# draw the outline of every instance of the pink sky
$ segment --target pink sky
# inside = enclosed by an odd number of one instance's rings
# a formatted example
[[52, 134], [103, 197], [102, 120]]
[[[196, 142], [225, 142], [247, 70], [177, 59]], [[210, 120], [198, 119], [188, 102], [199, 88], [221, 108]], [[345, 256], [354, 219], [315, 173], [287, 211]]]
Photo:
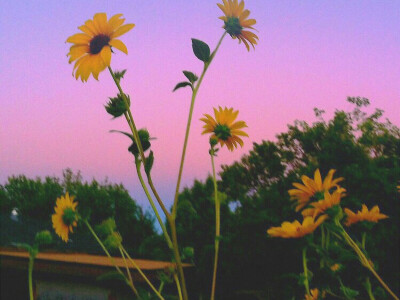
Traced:
[[[123, 13], [129, 23], [135, 23], [136, 27], [121, 38], [128, 47], [129, 55], [118, 52], [112, 59], [112, 67], [116, 69], [129, 69], [122, 83], [124, 90], [131, 95], [133, 114], [138, 127], [146, 127], [155, 138], [152, 148], [155, 154], [153, 178], [162, 196], [169, 205], [173, 196], [190, 100], [190, 89], [184, 89], [171, 93], [175, 84], [184, 79], [181, 70], [189, 70], [199, 74], [203, 65], [192, 54], [191, 37], [206, 41], [213, 50], [222, 32], [221, 12], [214, 1], [67, 1], [17, 1], [3, 2], [0, 6], [0, 42], [3, 46], [0, 61], [2, 89], [0, 96], [0, 183], [4, 183], [8, 176], [22, 174], [30, 177], [51, 175], [60, 176], [64, 168], [80, 169], [85, 179], [95, 178], [101, 182], [106, 176], [112, 182], [124, 184], [134, 198], [143, 204], [147, 204], [136, 177], [131, 155], [126, 151], [130, 141], [121, 135], [107, 133], [112, 129], [129, 131], [123, 119], [112, 120], [103, 107], [109, 97], [115, 95], [116, 89], [108, 73], [102, 72], [99, 82], [91, 79], [85, 85], [71, 77], [72, 67], [67, 61], [68, 44], [64, 42], [68, 36], [78, 32], [77, 28], [97, 12]], [[214, 106], [231, 106], [240, 111], [239, 119], [247, 121], [249, 137], [242, 148], [232, 153], [223, 149], [217, 159], [217, 164], [228, 164], [238, 159], [252, 148], [252, 143], [273, 138], [296, 119], [312, 122], [314, 106], [326, 110], [329, 117], [337, 109], [351, 109], [345, 100], [347, 96], [361, 96], [371, 99], [371, 110], [382, 108], [389, 119], [396, 125], [400, 126], [400, 3], [393, 1], [248, 1], [246, 6], [257, 21], [256, 27], [260, 40], [255, 51], [247, 52], [244, 46], [229, 37], [225, 39], [203, 82], [196, 102], [184, 173], [183, 186], [190, 186], [195, 178], [204, 179], [211, 170], [208, 152], [208, 137], [201, 135], [202, 125], [199, 120], [204, 113], [211, 113]]]

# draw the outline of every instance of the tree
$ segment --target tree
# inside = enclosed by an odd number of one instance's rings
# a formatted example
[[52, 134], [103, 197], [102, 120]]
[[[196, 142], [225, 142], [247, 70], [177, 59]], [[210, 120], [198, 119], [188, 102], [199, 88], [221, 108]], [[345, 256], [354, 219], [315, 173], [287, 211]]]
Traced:
[[[276, 142], [264, 141], [260, 144], [254, 143], [252, 151], [238, 162], [222, 167], [218, 184], [219, 190], [227, 195], [222, 223], [223, 227], [222, 231], [221, 254], [218, 279], [218, 291], [221, 298], [238, 299], [290, 299], [294, 294], [296, 299], [303, 296], [304, 292], [296, 286], [297, 280], [294, 275], [301, 272], [301, 251], [297, 240], [277, 240], [267, 238], [266, 228], [278, 225], [284, 220], [293, 220], [295, 216], [287, 191], [292, 187], [292, 182], [299, 182], [301, 174], [311, 175], [317, 167], [326, 175], [330, 169], [337, 169], [336, 176], [346, 178], [342, 185], [348, 192], [343, 201], [344, 205], [354, 210], [360, 209], [363, 202], [369, 207], [378, 204], [382, 212], [391, 216], [388, 220], [377, 224], [367, 238], [367, 248], [376, 267], [396, 293], [399, 288], [399, 218], [400, 213], [399, 196], [396, 187], [400, 180], [400, 130], [389, 121], [380, 121], [383, 113], [380, 109], [369, 115], [362, 110], [370, 104], [367, 98], [354, 97], [347, 100], [355, 105], [352, 112], [336, 111], [332, 120], [324, 120], [322, 110], [315, 109], [317, 121], [310, 125], [303, 121], [295, 121], [294, 125], [289, 125], [287, 131], [278, 135]], [[213, 249], [214, 211], [211, 201], [213, 192], [211, 182], [209, 178], [203, 183], [196, 181], [192, 188], [184, 190], [180, 197], [178, 211], [178, 219], [180, 239], [188, 246], [194, 247], [197, 270], [197, 278], [202, 294], [208, 295], [211, 270]], [[362, 290], [361, 283], [354, 275], [361, 266], [355, 265], [352, 272], [347, 272], [345, 279]], [[355, 235], [362, 235], [359, 230]]]

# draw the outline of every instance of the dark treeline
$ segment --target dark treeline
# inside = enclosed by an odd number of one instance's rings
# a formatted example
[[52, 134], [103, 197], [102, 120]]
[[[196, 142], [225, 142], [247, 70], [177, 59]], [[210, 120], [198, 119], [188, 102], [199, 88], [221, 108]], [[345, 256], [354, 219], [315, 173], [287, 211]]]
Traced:
[[[342, 201], [343, 206], [357, 211], [364, 202], [369, 208], [376, 205], [391, 218], [379, 222], [369, 231], [366, 241], [366, 248], [380, 274], [398, 295], [400, 278], [399, 263], [399, 235], [400, 197], [396, 187], [400, 182], [400, 130], [387, 120], [381, 121], [383, 111], [377, 110], [370, 115], [362, 111], [369, 103], [366, 98], [348, 98], [355, 108], [352, 112], [336, 111], [332, 120], [324, 120], [323, 111], [316, 109], [316, 122], [309, 124], [300, 120], [289, 126], [287, 131], [277, 136], [276, 142], [264, 141], [259, 144], [254, 143], [253, 150], [240, 161], [228, 166], [223, 166], [218, 184], [223, 201], [221, 207], [221, 241], [217, 283], [217, 299], [302, 299], [305, 290], [298, 282], [298, 276], [302, 271], [300, 240], [269, 238], [266, 231], [269, 227], [301, 218], [295, 213], [287, 191], [292, 188], [292, 182], [299, 182], [302, 174], [311, 176], [318, 167], [324, 177], [330, 169], [337, 169], [335, 177], [345, 177], [342, 186], [348, 191]], [[55, 200], [66, 191], [76, 196], [81, 214], [89, 214], [93, 225], [113, 216], [126, 246], [135, 256], [164, 260], [170, 257], [161, 236], [154, 230], [154, 218], [139, 207], [122, 186], [96, 182], [84, 183], [79, 175], [67, 170], [61, 180], [52, 177], [32, 180], [23, 176], [11, 177], [0, 187], [1, 213], [9, 215], [14, 208], [22, 220], [46, 220], [47, 226], [51, 227], [50, 220]], [[205, 182], [195, 181], [192, 187], [184, 190], [179, 197], [177, 228], [180, 246], [194, 248], [192, 261], [196, 267], [190, 282], [191, 299], [209, 298], [213, 263], [215, 222], [212, 179], [208, 178]], [[343, 270], [342, 280], [349, 286], [360, 291], [360, 299], [367, 299], [359, 274], [367, 272], [358, 264], [352, 263]], [[80, 238], [79, 234], [86, 234], [78, 229], [77, 235], [72, 237], [76, 248], [86, 251], [99, 248], [94, 244], [88, 247], [90, 238]], [[380, 300], [386, 298], [376, 281], [372, 279], [372, 285]], [[349, 230], [355, 238], [359, 238], [361, 233], [356, 226]], [[2, 229], [2, 243], [16, 237], [11, 234], [6, 235]], [[320, 278], [316, 277], [311, 279], [313, 286], [318, 286]], [[310, 257], [311, 270], [319, 262]], [[60, 242], [58, 247], [67, 247]]]

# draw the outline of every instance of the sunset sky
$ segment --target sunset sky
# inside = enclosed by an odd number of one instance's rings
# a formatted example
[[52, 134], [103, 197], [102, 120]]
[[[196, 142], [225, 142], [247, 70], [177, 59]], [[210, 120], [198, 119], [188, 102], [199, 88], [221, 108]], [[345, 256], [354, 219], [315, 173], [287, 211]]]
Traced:
[[[156, 139], [152, 146], [155, 156], [153, 179], [168, 207], [172, 203], [191, 95], [189, 88], [171, 92], [176, 83], [185, 79], [181, 70], [189, 70], [199, 74], [203, 64], [193, 56], [190, 38], [202, 39], [214, 48], [223, 32], [223, 22], [217, 18], [223, 14], [214, 1], [155, 1], [85, 1], [15, 0], [0, 2], [0, 70], [1, 90], [0, 99], [0, 184], [4, 184], [10, 175], [24, 174], [30, 177], [61, 176], [63, 169], [80, 170], [85, 180], [95, 179], [102, 181], [107, 177], [110, 182], [123, 183], [137, 201], [147, 208], [147, 203], [136, 176], [132, 155], [126, 151], [131, 142], [124, 136], [108, 132], [113, 129], [129, 131], [124, 119], [112, 120], [103, 108], [108, 98], [115, 95], [117, 90], [108, 72], [101, 73], [98, 82], [91, 77], [88, 83], [77, 82], [72, 76], [72, 68], [66, 56], [70, 45], [65, 43], [67, 37], [78, 32], [77, 28], [97, 12], [106, 12], [109, 17], [122, 12], [128, 23], [135, 23], [136, 27], [120, 38], [128, 47], [129, 55], [116, 51], [111, 64], [114, 69], [129, 69], [121, 85], [131, 97], [133, 114], [138, 128], [146, 127]], [[201, 135], [202, 125], [199, 119], [217, 105], [232, 107], [240, 111], [238, 118], [247, 122], [249, 138], [245, 140], [245, 146], [231, 153], [226, 148], [220, 151], [216, 161], [218, 165], [231, 163], [250, 151], [253, 142], [273, 139], [297, 119], [314, 122], [313, 107], [322, 108], [330, 118], [336, 109], [351, 109], [351, 105], [345, 101], [347, 96], [361, 96], [371, 99], [370, 111], [380, 107], [395, 125], [400, 126], [400, 1], [282, 1], [248, 0], [244, 3], [251, 12], [250, 17], [257, 20], [255, 27], [260, 40], [254, 51], [247, 52], [243, 44], [226, 37], [203, 82], [196, 102], [184, 173], [183, 186], [190, 186], [195, 178], [203, 180], [211, 170], [208, 148], [208, 137]]]

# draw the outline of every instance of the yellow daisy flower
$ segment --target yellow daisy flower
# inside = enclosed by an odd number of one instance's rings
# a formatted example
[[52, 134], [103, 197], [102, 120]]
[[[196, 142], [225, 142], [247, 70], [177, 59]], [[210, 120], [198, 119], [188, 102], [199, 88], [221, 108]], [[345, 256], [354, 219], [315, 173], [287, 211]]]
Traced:
[[[291, 200], [297, 201], [296, 211], [298, 211], [302, 208], [309, 202], [310, 198], [318, 193], [323, 193], [329, 190], [334, 187], [338, 188], [340, 187], [336, 184], [344, 179], [342, 177], [332, 180], [333, 175], [335, 170], [331, 169], [326, 177], [322, 183], [321, 175], [319, 169], [317, 169], [314, 174], [314, 179], [312, 179], [307, 176], [303, 175], [301, 178], [303, 184], [297, 183], [293, 183], [293, 186], [297, 189], [292, 189], [288, 191], [289, 195], [291, 196]], [[346, 190], [342, 188], [341, 191], [343, 192]]]
[[77, 227], [78, 215], [76, 211], [77, 202], [73, 202], [75, 197], [69, 196], [68, 192], [63, 196], [57, 198], [56, 205], [54, 209], [56, 213], [52, 215], [52, 219], [53, 227], [57, 235], [61, 237], [63, 241], [67, 242], [68, 238], [69, 232], [73, 233], [73, 227]]
[[361, 221], [365, 221], [377, 223], [379, 220], [388, 218], [388, 216], [384, 214], [380, 213], [379, 207], [376, 205], [369, 211], [366, 205], [364, 203], [362, 206], [362, 210], [357, 212], [357, 213], [352, 212], [350, 209], [346, 208], [344, 210], [347, 216], [347, 219], [345, 223], [346, 226], [349, 226], [353, 224]]
[[122, 25], [126, 19], [121, 18], [122, 14], [116, 14], [107, 21], [107, 17], [106, 13], [96, 13], [93, 18], [86, 21], [84, 25], [77, 27], [84, 33], [78, 33], [69, 37], [66, 42], [74, 44], [70, 48], [70, 52], [66, 55], [70, 57], [69, 63], [76, 61], [74, 66], [75, 78], [81, 77], [82, 82], [87, 81], [91, 73], [97, 81], [100, 72], [110, 65], [112, 48], [113, 47], [127, 54], [127, 48], [123, 42], [116, 38], [124, 34], [133, 28], [135, 24], [128, 24]]
[[331, 271], [336, 272], [339, 270], [340, 270], [341, 266], [340, 264], [336, 263], [330, 266]]
[[[320, 299], [319, 294], [320, 296], [319, 290], [317, 288], [310, 290], [310, 295], [305, 294], [305, 300], [316, 300]], [[321, 295], [321, 298], [325, 298], [325, 294], [324, 291]]]
[[225, 24], [223, 27], [226, 31], [233, 38], [238, 38], [239, 43], [243, 41], [248, 51], [250, 50], [249, 43], [253, 48], [257, 44], [258, 36], [252, 32], [242, 30], [245, 28], [256, 30], [251, 26], [257, 23], [255, 19], [247, 19], [251, 11], [244, 9], [244, 1], [242, 0], [239, 4], [237, 0], [223, 0], [223, 4], [218, 3], [218, 8], [219, 7], [225, 15], [218, 18], [223, 20]]
[[342, 196], [344, 196], [342, 187], [336, 190], [331, 194], [327, 191], [325, 191], [324, 195], [324, 199], [316, 202], [310, 203], [311, 208], [307, 208], [305, 209], [301, 212], [303, 216], [303, 217], [310, 216], [316, 216], [324, 212], [328, 209], [336, 205], [340, 204], [340, 203]]
[[305, 217], [302, 224], [296, 220], [292, 223], [288, 222], [283, 222], [280, 227], [272, 227], [266, 231], [271, 237], [293, 238], [299, 238], [309, 234], [313, 232], [319, 225], [325, 221], [329, 217], [326, 215], [321, 215], [315, 222], [315, 218], [310, 216]]
[[246, 123], [243, 121], [239, 121], [235, 122], [239, 111], [233, 111], [233, 108], [226, 108], [219, 107], [219, 109], [214, 108], [215, 119], [208, 114], [204, 114], [205, 118], [200, 118], [201, 121], [205, 122], [205, 125], [203, 126], [204, 130], [201, 134], [213, 133], [210, 139], [215, 139], [219, 142], [221, 146], [226, 145], [229, 150], [232, 151], [236, 148], [238, 143], [243, 148], [243, 140], [238, 136], [244, 136], [248, 137], [247, 133], [239, 129], [247, 127]]

